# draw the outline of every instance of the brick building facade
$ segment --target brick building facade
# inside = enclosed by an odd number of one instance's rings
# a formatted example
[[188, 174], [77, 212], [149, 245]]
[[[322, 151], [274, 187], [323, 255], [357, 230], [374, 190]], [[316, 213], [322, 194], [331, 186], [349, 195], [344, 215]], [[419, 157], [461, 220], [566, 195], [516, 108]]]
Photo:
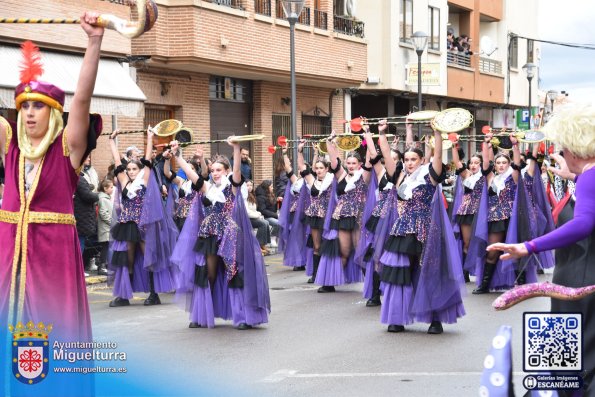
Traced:
[[[123, 130], [140, 129], [166, 118], [175, 118], [191, 129], [195, 140], [222, 139], [232, 134], [265, 134], [265, 140], [251, 143], [254, 179], [257, 183], [272, 176], [273, 157], [268, 150], [278, 135], [290, 136], [290, 31], [279, 0], [157, 0], [159, 18], [152, 30], [139, 38], [130, 41], [114, 32], [106, 32], [102, 49], [103, 56], [122, 60], [131, 55], [141, 60], [130, 63], [133, 78], [146, 97], [143, 110], [133, 117], [119, 114], [104, 114], [104, 132], [110, 132], [114, 126]], [[297, 135], [301, 137], [302, 131], [318, 133], [341, 127], [338, 121], [346, 118], [343, 89], [360, 85], [365, 80], [367, 67], [366, 46], [362, 30], [357, 31], [334, 15], [334, 2], [330, 0], [306, 0], [306, 7], [296, 25], [295, 46], [297, 93]], [[85, 37], [79, 26], [31, 25], [0, 25], [0, 45], [14, 45], [31, 38], [44, 51], [84, 52]], [[28, 0], [3, 2], [1, 17], [78, 17], [84, 10], [91, 9], [128, 18], [130, 11], [126, 6], [88, 0], [77, 2], [50, 0], [41, 4]], [[91, 162], [103, 176], [112, 161], [106, 137], [101, 137]], [[118, 144], [121, 151], [132, 144], [142, 149], [144, 141], [142, 134], [120, 136]], [[230, 151], [226, 145], [203, 145], [206, 153]], [[11, 110], [4, 108], [3, 113], [11, 117]], [[189, 155], [195, 149], [187, 147], [186, 151]]]

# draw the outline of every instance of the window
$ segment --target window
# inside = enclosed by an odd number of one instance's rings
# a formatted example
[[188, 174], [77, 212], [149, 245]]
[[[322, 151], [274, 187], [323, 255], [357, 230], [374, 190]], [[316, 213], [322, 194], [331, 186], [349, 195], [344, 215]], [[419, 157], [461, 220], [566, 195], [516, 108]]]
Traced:
[[527, 63], [533, 63], [534, 59], [534, 55], [533, 57], [534, 51], [534, 41], [529, 39], [527, 41]]
[[249, 98], [249, 92], [247, 81], [226, 77], [216, 76], [212, 76], [209, 83], [209, 95], [210, 99], [214, 99], [227, 100], [239, 102], [247, 102]]
[[435, 7], [429, 7], [429, 21], [428, 25], [430, 30], [428, 40], [428, 49], [436, 50], [440, 50], [440, 9]]
[[400, 23], [399, 27], [400, 41], [410, 43], [410, 38], [413, 32], [413, 0], [401, 0]]
[[510, 67], [514, 68], [518, 68], [518, 38], [516, 37], [512, 37], [509, 46], [510, 50], [509, 53]]

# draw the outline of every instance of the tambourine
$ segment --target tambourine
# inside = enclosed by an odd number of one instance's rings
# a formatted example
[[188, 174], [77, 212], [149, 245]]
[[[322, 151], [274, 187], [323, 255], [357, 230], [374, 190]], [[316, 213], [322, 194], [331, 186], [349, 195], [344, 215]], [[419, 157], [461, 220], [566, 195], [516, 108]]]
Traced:
[[468, 110], [461, 108], [450, 108], [436, 114], [431, 122], [431, 126], [433, 129], [443, 133], [452, 133], [460, 131], [468, 127], [473, 121], [473, 115]]

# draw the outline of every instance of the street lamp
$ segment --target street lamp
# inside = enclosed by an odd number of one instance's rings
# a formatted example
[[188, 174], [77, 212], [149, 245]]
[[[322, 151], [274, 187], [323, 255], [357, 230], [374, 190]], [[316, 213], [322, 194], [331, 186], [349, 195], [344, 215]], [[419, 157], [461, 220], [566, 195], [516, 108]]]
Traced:
[[554, 102], [558, 95], [558, 92], [555, 90], [549, 90], [546, 95], [546, 99], [547, 98], [549, 97], [551, 104], [550, 114], [553, 114], [554, 106]]
[[[414, 46], [418, 57], [418, 111], [422, 111], [422, 78], [421, 61], [421, 57], [423, 53], [427, 43], [428, 36], [425, 32], [421, 31], [415, 31], [410, 38], [410, 39]], [[421, 133], [422, 127], [420, 123], [418, 126], [418, 135], [421, 139]]]
[[[304, 0], [282, 0], [283, 11], [290, 25], [290, 73], [291, 95], [291, 140], [297, 140], [296, 101], [295, 61], [295, 25], [298, 20], [304, 6]], [[294, 145], [292, 152], [292, 157], [293, 169], [297, 171], [297, 145]]]
[[531, 112], [531, 81], [535, 75], [537, 71], [537, 65], [533, 63], [526, 63], [522, 68], [526, 74], [529, 85], [529, 89], [528, 108], [529, 111], [528, 116], [528, 129], [532, 129], [531, 122], [532, 115]]

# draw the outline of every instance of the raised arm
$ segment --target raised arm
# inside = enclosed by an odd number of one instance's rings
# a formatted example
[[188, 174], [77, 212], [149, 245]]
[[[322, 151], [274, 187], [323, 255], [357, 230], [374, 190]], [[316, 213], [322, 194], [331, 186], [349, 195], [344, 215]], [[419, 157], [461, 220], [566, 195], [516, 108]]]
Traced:
[[330, 161], [330, 168], [334, 170], [335, 169], [338, 171], [333, 174], [338, 181], [344, 178], [346, 174], [344, 170], [340, 165], [339, 153], [338, 149], [336, 145], [336, 141], [335, 132], [333, 131], [332, 135], [327, 141], [327, 150], [329, 155]]
[[[288, 174], [292, 172], [293, 171], [292, 169], [291, 162], [288, 156], [286, 147], [285, 146], [282, 150], [282, 154], [284, 163], [284, 168], [286, 173]], [[296, 182], [297, 178], [297, 177], [294, 172], [289, 179], [289, 182], [292, 184]]]
[[[442, 160], [442, 144], [443, 144], [441, 131], [434, 130], [434, 153], [432, 161], [432, 167], [437, 175], [441, 175], [443, 167]], [[437, 181], [433, 181], [435, 185], [440, 183]], [[426, 145], [429, 146], [429, 144]]]
[[[303, 153], [303, 149], [306, 142], [306, 141], [302, 139], [299, 143], [297, 153], [298, 151], [298, 159], [297, 157], [298, 168], [300, 172], [305, 171], [307, 168], [304, 160]], [[311, 186], [312, 185], [314, 181], [314, 176], [310, 173], [306, 175], [305, 174], [304, 178], [307, 184]], [[315, 159], [314, 162], [315, 164]]]
[[[147, 129], [147, 143], [145, 153], [144, 160], [150, 162], [150, 159], [152, 155], [153, 144], [154, 132], [153, 128], [150, 125]], [[149, 179], [152, 172], [152, 169], [149, 167], [147, 167], [149, 171], [144, 173], [144, 181], [145, 185], [148, 185]]]
[[[511, 135], [510, 139], [513, 145], [512, 146], [513, 158], [513, 162], [517, 168], [520, 168], [521, 161], [520, 152], [518, 141], [516, 138]], [[517, 183], [520, 172], [516, 170], [514, 170], [512, 174], [515, 183]]]
[[[172, 183], [174, 183], [179, 186], [182, 184], [182, 179], [177, 176], [175, 176], [172, 180], [173, 173], [171, 169], [171, 165], [172, 157], [171, 151], [168, 149], [163, 152], [163, 156], [165, 160], [164, 163], [164, 169], [163, 167], [165, 177], [172, 181]], [[175, 161], [175, 156], [174, 159]]]
[[380, 120], [378, 128], [379, 133], [378, 144], [384, 159], [384, 165], [386, 170], [387, 176], [393, 177], [396, 171], [396, 163], [391, 155], [391, 151], [390, 146], [386, 137], [385, 133], [388, 127], [386, 120]]
[[[458, 144], [459, 140], [457, 134], [457, 137], [452, 146], [452, 155], [453, 161], [457, 170], [459, 170], [463, 168], [463, 164], [461, 160], [460, 159], [458, 151]], [[464, 179], [465, 179], [470, 176], [470, 172], [468, 169], [464, 169], [460, 174], [459, 176]]]
[[99, 14], [95, 12], [85, 12], [81, 17], [81, 26], [87, 35], [89, 39], [69, 113], [67, 141], [70, 154], [70, 160], [74, 169], [78, 168], [82, 163], [88, 144], [89, 112], [91, 100], [95, 84], [100, 56], [100, 49], [104, 31], [103, 27], [93, 26], [97, 21]]
[[[230, 136], [227, 141], [229, 145], [233, 147], [233, 159], [232, 178], [233, 182], [238, 185], [242, 182], [241, 165], [241, 148], [239, 143], [232, 141]], [[234, 186], [233, 188], [234, 194], [237, 194], [237, 188]]]
[[406, 148], [414, 147], [415, 144], [413, 132], [413, 127], [411, 123], [406, 123], [405, 128], [406, 126], [406, 140], [405, 142]]
[[[371, 132], [367, 128], [364, 135], [367, 150], [366, 151], [366, 161], [369, 162], [373, 159], [376, 159], [378, 155], [372, 136]], [[378, 180], [379, 182], [382, 177], [383, 172], [384, 168], [379, 158], [373, 166]], [[386, 139], [386, 137], [383, 138]]]
[[[174, 140], [170, 142], [171, 150], [175, 157], [178, 165], [185, 173], [188, 178], [191, 182], [195, 184], [199, 181], [199, 176], [185, 160], [182, 155], [181, 150], [179, 150], [179, 146], [178, 142]], [[201, 188], [202, 192], [206, 191], [206, 182]]]
[[[120, 131], [116, 130], [112, 132], [109, 138], [109, 143], [111, 152], [114, 160], [114, 164], [116, 168], [122, 165], [121, 160], [116, 141], [116, 138], [119, 132]], [[123, 172], [117, 173], [117, 178], [121, 186], [125, 186], [128, 181], [128, 176]]]
[[535, 173], [535, 163], [538, 155], [539, 149], [539, 143], [534, 143], [532, 149], [531, 157], [528, 156], [527, 161], [528, 165], [527, 172], [531, 177], [533, 177]]
[[199, 160], [199, 164], [201, 169], [201, 176], [205, 179], [207, 178], [209, 173], [208, 166], [206, 162], [203, 149], [199, 147], [195, 150], [195, 156], [197, 156]]

